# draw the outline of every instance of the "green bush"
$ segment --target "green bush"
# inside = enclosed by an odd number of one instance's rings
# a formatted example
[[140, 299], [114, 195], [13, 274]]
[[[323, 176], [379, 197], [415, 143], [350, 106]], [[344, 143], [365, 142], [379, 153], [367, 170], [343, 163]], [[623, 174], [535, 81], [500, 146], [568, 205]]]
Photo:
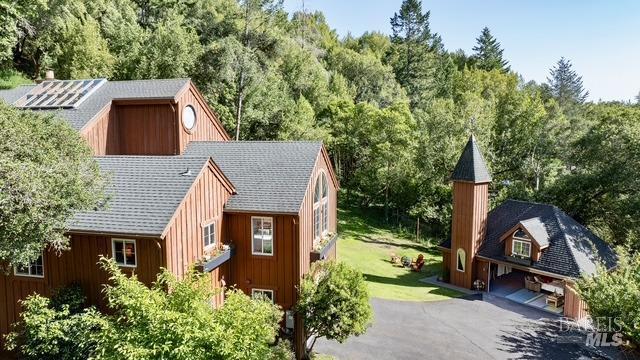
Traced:
[[317, 261], [312, 265], [308, 274], [304, 276], [299, 289], [300, 296], [297, 306], [297, 310], [304, 320], [304, 328], [306, 340], [313, 338], [313, 340], [306, 350], [306, 356], [309, 357], [317, 338], [323, 337], [343, 342], [350, 336], [363, 334], [370, 324], [372, 317], [372, 311], [369, 301], [369, 292], [363, 276], [360, 272], [344, 263], [332, 261]]
[[106, 319], [93, 308], [72, 315], [67, 305], [61, 305], [60, 309], [52, 308], [50, 300], [39, 295], [32, 295], [22, 302], [24, 309], [21, 315], [19, 324], [15, 327], [16, 331], [6, 336], [6, 348], [11, 351], [18, 351], [21, 359], [30, 360], [82, 360], [87, 359], [93, 354], [99, 340], [97, 335], [107, 327]]
[[640, 297], [640, 254], [631, 255], [622, 250], [618, 250], [619, 262], [615, 270], [607, 271], [604, 267], [600, 267], [595, 275], [580, 279], [577, 283], [577, 289], [583, 300], [588, 304], [589, 314], [593, 319], [605, 318], [615, 320], [614, 324], [619, 325], [623, 334], [636, 344], [640, 344]]

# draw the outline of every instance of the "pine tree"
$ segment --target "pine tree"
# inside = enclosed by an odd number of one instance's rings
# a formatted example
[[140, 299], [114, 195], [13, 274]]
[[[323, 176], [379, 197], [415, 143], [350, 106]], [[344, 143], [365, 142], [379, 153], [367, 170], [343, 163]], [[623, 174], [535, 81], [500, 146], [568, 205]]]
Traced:
[[476, 67], [482, 70], [489, 71], [496, 69], [499, 69], [505, 72], [508, 72], [510, 68], [507, 61], [503, 57], [503, 49], [501, 49], [500, 44], [495, 37], [492, 36], [488, 27], [484, 27], [480, 35], [476, 40], [478, 45], [472, 48], [475, 53], [474, 56]]
[[574, 105], [584, 103], [589, 93], [584, 89], [582, 79], [572, 68], [571, 61], [562, 57], [557, 63], [555, 67], [550, 70], [550, 75], [547, 79], [552, 95], [557, 101], [561, 108], [566, 109]]
[[398, 81], [407, 91], [413, 107], [434, 94], [434, 74], [437, 63], [437, 54], [443, 50], [442, 41], [438, 35], [431, 32], [429, 23], [430, 11], [423, 13], [421, 0], [404, 0], [399, 11], [390, 20], [393, 34], [391, 38], [394, 46], [394, 50], [390, 62], [394, 69]]

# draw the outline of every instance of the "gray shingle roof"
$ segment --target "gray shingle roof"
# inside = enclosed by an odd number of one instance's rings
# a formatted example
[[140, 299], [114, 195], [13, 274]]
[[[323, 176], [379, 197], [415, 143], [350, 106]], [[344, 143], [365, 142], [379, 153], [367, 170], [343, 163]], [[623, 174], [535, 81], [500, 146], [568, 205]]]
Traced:
[[[75, 109], [39, 110], [37, 111], [50, 111], [58, 114], [69, 122], [71, 126], [78, 130], [80, 130], [89, 122], [108, 104], [113, 100], [134, 99], [174, 99], [179, 92], [188, 84], [189, 79], [157, 79], [153, 80], [109, 81], [99, 88]], [[0, 90], [0, 98], [6, 102], [12, 104], [30, 91], [36, 85], [24, 85], [10, 90]]]
[[490, 212], [488, 218], [486, 239], [479, 251], [479, 255], [498, 260], [505, 260], [504, 253], [504, 243], [499, 240], [501, 236], [522, 221], [538, 218], [544, 227], [549, 237], [549, 247], [543, 251], [539, 261], [533, 263], [532, 268], [565, 276], [577, 278], [582, 274], [591, 274], [595, 273], [597, 261], [602, 260], [607, 267], [613, 267], [616, 263], [616, 256], [609, 245], [557, 207], [550, 205], [512, 200], [508, 200]]
[[534, 241], [537, 242], [540, 247], [543, 248], [549, 245], [549, 235], [544, 224], [539, 217], [532, 218], [520, 221], [519, 224], [532, 236]]
[[486, 165], [483, 157], [474, 136], [472, 135], [466, 145], [457, 163], [451, 176], [451, 180], [458, 181], [467, 181], [476, 183], [491, 182], [491, 177]]
[[[156, 236], [160, 236], [176, 210], [200, 172], [210, 159], [206, 156], [194, 157], [172, 156], [106, 156], [95, 158], [101, 169], [111, 179], [107, 192], [110, 198], [106, 209], [77, 213], [69, 224], [70, 231]], [[187, 175], [182, 175], [187, 169], [191, 172]]]
[[247, 141], [237, 142], [190, 142], [184, 155], [194, 156], [209, 155], [235, 186], [237, 194], [232, 196], [226, 206], [225, 211], [242, 212], [293, 213], [299, 212], [317, 158], [322, 148], [322, 142], [273, 142]]

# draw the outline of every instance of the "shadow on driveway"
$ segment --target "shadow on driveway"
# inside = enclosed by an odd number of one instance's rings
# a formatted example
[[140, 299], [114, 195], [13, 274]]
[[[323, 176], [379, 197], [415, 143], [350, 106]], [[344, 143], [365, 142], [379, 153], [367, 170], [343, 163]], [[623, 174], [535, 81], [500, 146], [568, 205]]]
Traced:
[[[569, 359], [637, 359], [612, 348], [596, 348], [585, 346], [586, 334], [576, 330], [565, 332], [560, 326], [560, 317], [504, 299], [493, 297], [481, 299], [482, 295], [432, 302], [410, 302], [376, 299], [371, 301], [375, 314], [374, 324], [363, 336], [351, 338], [343, 344], [320, 339], [314, 350], [320, 353], [332, 355], [340, 359]], [[575, 338], [575, 343], [566, 341]]]

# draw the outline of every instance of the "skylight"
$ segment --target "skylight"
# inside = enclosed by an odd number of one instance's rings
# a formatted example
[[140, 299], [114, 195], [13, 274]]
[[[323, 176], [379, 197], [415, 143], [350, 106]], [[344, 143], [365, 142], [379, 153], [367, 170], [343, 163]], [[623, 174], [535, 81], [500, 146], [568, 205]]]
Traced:
[[18, 107], [32, 109], [76, 108], [94, 92], [106, 82], [106, 79], [89, 79], [87, 80], [57, 80], [45, 81], [37, 85], [28, 93], [18, 100], [15, 104]]

